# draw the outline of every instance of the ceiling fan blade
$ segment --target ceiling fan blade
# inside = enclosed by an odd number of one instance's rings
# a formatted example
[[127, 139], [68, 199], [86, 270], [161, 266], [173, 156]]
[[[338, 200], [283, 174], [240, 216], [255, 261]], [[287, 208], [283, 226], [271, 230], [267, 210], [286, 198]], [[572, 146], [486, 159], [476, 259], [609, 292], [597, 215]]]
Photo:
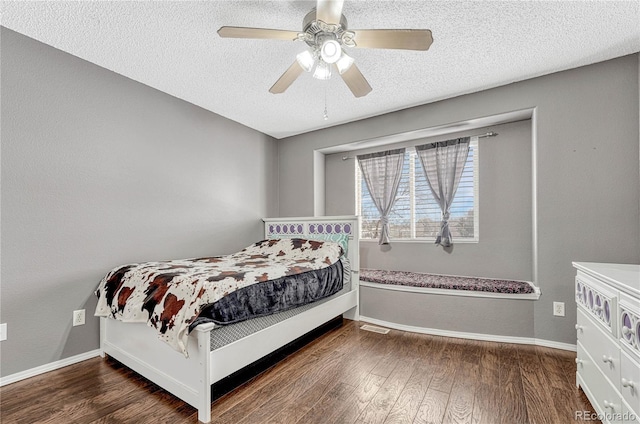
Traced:
[[352, 30], [356, 33], [354, 39], [356, 47], [365, 48], [400, 49], [417, 50], [427, 51], [432, 44], [433, 40], [431, 31], [427, 29], [367, 29], [363, 30]]
[[282, 75], [276, 82], [269, 90], [272, 94], [278, 94], [282, 93], [287, 90], [290, 85], [294, 82], [303, 71], [303, 68], [299, 65], [297, 59]]
[[344, 0], [317, 0], [316, 13], [316, 19], [324, 22], [328, 24], [339, 24], [341, 20], [343, 6]]
[[357, 66], [353, 63], [344, 73], [340, 74], [342, 78], [351, 91], [355, 97], [362, 97], [366, 95], [373, 90], [372, 88]]
[[225, 38], [239, 38], [262, 39], [295, 40], [298, 38], [298, 31], [293, 31], [274, 29], [268, 29], [244, 27], [223, 26], [218, 31], [219, 36]]

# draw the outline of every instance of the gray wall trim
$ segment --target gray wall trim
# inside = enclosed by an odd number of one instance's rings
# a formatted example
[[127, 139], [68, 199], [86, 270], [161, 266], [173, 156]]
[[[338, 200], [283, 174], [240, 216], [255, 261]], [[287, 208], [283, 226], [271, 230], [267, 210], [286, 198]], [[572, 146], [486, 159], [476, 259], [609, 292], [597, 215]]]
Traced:
[[453, 122], [441, 125], [426, 127], [415, 130], [391, 134], [323, 148], [316, 150], [325, 154], [331, 154], [345, 152], [368, 151], [375, 152], [381, 150], [376, 147], [395, 145], [402, 148], [406, 145], [414, 145], [416, 140], [440, 136], [473, 130], [497, 125], [531, 119], [535, 108], [526, 108], [509, 112], [505, 112], [457, 122]]
[[537, 150], [538, 142], [538, 133], [537, 129], [538, 125], [537, 112], [535, 107], [532, 112], [531, 123], [531, 150], [532, 174], [531, 178], [532, 190], [532, 270], [532, 282], [538, 287], [538, 203], [537, 198], [538, 188], [537, 184], [538, 172]]
[[314, 216], [324, 216], [325, 214], [325, 163], [325, 155], [319, 151], [314, 151], [313, 154], [314, 201]]

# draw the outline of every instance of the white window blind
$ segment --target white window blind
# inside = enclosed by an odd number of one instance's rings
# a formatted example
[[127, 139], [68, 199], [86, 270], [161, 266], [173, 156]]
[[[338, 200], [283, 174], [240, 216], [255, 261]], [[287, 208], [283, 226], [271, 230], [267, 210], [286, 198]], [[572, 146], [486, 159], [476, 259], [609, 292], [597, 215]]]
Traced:
[[[411, 240], [434, 241], [440, 228], [441, 209], [433, 197], [428, 185], [418, 157], [414, 149], [407, 149], [404, 159], [403, 173], [396, 202], [389, 217], [390, 237], [394, 240]], [[478, 140], [475, 136], [471, 141], [469, 154], [463, 172], [450, 212], [449, 227], [455, 241], [478, 241]], [[356, 213], [361, 216], [361, 239], [379, 239], [379, 214], [373, 202], [356, 162]]]

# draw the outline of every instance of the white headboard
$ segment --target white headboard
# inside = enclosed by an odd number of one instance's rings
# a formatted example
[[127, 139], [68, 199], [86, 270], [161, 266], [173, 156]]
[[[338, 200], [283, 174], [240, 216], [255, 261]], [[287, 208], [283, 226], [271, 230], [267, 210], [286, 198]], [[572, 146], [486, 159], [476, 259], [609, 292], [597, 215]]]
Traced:
[[324, 216], [322, 217], [267, 218], [263, 219], [265, 225], [265, 229], [264, 233], [266, 238], [289, 238], [294, 237], [310, 239], [314, 239], [338, 241], [348, 239], [347, 256], [351, 264], [352, 274], [352, 286], [357, 287], [358, 283], [359, 263], [359, 231], [360, 225], [358, 216]]

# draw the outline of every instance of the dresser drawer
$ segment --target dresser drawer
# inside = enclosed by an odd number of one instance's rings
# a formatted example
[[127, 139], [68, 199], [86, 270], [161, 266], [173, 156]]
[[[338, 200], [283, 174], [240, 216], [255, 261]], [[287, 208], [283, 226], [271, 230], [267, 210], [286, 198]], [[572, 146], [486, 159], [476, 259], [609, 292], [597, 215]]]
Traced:
[[636, 413], [632, 411], [628, 404], [623, 400], [622, 405], [622, 420], [623, 424], [640, 424], [640, 416]]
[[599, 324], [603, 326], [603, 329], [614, 337], [617, 337], [617, 322], [616, 318], [617, 314], [617, 292], [606, 287], [600, 282], [585, 274], [579, 272], [575, 279], [575, 291], [578, 308], [583, 310], [595, 319]]
[[624, 351], [621, 354], [621, 370], [620, 391], [624, 399], [636, 415], [640, 415], [640, 365], [628, 355]]
[[618, 388], [620, 379], [620, 350], [616, 340], [608, 335], [582, 310], [578, 308], [577, 315], [577, 339], [594, 360], [595, 364], [610, 381]]
[[622, 423], [622, 413], [623, 411], [620, 396], [617, 391], [602, 373], [589, 354], [585, 351], [585, 347], [578, 341], [577, 348], [577, 366], [578, 382], [589, 399], [596, 412], [602, 416], [602, 422], [614, 424]]
[[640, 361], [640, 301], [622, 293], [620, 295], [619, 308], [620, 340], [621, 344], [631, 356], [636, 358], [637, 361]]

